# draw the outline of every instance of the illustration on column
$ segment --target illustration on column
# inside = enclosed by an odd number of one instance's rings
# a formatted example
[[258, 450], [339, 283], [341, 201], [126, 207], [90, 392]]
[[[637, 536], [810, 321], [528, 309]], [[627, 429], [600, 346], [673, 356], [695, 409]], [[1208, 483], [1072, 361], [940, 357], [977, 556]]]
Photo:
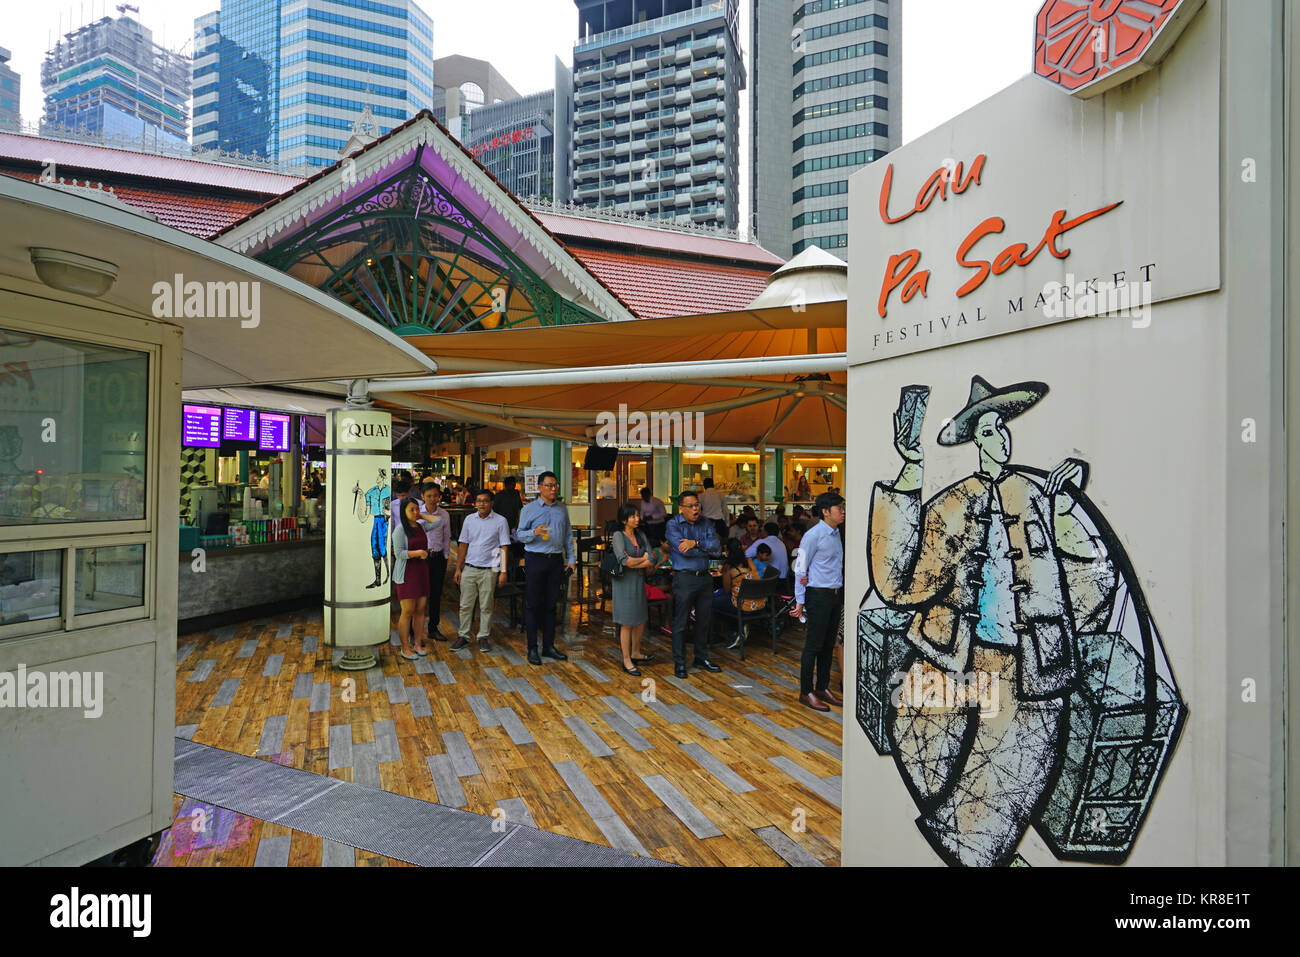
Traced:
[[870, 582], [858, 618], [858, 721], [880, 755], [891, 754], [918, 811], [917, 826], [936, 853], [949, 865], [989, 866], [1023, 863], [1016, 850], [1031, 824], [1058, 859], [1122, 863], [1130, 853], [1187, 715], [1138, 578], [1119, 539], [1086, 493], [1089, 464], [1069, 457], [1050, 471], [1013, 464], [1010, 422], [1038, 404], [1050, 391], [1044, 382], [1023, 382], [999, 388], [975, 375], [966, 405], [944, 424], [937, 439], [942, 446], [974, 445], [977, 470], [922, 502], [923, 455], [920, 433], [930, 389], [907, 385], [894, 418], [894, 447], [904, 462], [896, 480], [877, 482], [871, 495], [868, 540]]
[[369, 518], [373, 522], [370, 541], [371, 556], [374, 563], [375, 579], [367, 588], [379, 587], [388, 580], [381, 578], [386, 569], [387, 542], [390, 513], [391, 493], [386, 469], [379, 467], [375, 484], [363, 492], [359, 480], [354, 486], [354, 510], [362, 524]]

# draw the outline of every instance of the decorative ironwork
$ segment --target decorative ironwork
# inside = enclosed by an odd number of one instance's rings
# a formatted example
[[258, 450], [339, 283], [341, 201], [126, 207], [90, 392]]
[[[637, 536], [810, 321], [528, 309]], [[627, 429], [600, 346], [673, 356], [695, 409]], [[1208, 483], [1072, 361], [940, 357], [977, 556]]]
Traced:
[[403, 336], [524, 326], [586, 323], [606, 321], [556, 293], [473, 214], [465, 209], [421, 164], [419, 151], [412, 163], [378, 184], [365, 195], [269, 247], [257, 258], [334, 295]]

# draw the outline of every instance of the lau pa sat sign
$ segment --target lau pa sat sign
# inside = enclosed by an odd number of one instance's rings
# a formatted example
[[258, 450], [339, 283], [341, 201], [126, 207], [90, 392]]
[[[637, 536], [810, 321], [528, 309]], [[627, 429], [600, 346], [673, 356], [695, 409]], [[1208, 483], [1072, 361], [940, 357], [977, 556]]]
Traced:
[[[1140, 329], [1151, 323], [1151, 303], [1219, 288], [1218, 151], [1204, 147], [1219, 140], [1218, 48], [1208, 18], [1193, 19], [1159, 71], [1094, 99], [1071, 97], [1030, 75], [946, 124], [855, 174], [849, 183], [851, 208], [849, 362], [855, 364], [1072, 319], [1094, 322], [1130, 322]], [[1160, 97], [1161, 90], [1175, 87], [1182, 95]]]

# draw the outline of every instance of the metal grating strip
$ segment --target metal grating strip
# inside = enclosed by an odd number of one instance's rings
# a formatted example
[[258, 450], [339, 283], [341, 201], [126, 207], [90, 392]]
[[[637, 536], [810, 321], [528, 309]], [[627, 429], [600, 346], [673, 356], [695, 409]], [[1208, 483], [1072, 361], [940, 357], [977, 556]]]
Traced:
[[[187, 797], [319, 836], [330, 841], [421, 866], [642, 866], [665, 863], [511, 823], [505, 831], [494, 831], [492, 818], [295, 769], [179, 739], [175, 743], [175, 791]], [[509, 837], [511, 841], [498, 853], [488, 854]]]

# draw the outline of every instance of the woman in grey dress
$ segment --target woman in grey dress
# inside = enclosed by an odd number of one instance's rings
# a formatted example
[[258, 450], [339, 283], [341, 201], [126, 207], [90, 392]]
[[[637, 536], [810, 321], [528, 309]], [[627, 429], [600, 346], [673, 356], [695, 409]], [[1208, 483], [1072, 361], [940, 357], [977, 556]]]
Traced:
[[645, 574], [654, 564], [647, 537], [638, 530], [641, 518], [639, 506], [625, 503], [618, 509], [618, 519], [621, 530], [611, 534], [611, 546], [616, 559], [624, 568], [623, 573], [612, 580], [613, 619], [620, 627], [620, 639], [625, 673], [637, 676], [641, 674], [636, 664], [648, 662], [650, 657], [640, 657], [641, 636], [648, 618], [648, 609], [645, 586]]

